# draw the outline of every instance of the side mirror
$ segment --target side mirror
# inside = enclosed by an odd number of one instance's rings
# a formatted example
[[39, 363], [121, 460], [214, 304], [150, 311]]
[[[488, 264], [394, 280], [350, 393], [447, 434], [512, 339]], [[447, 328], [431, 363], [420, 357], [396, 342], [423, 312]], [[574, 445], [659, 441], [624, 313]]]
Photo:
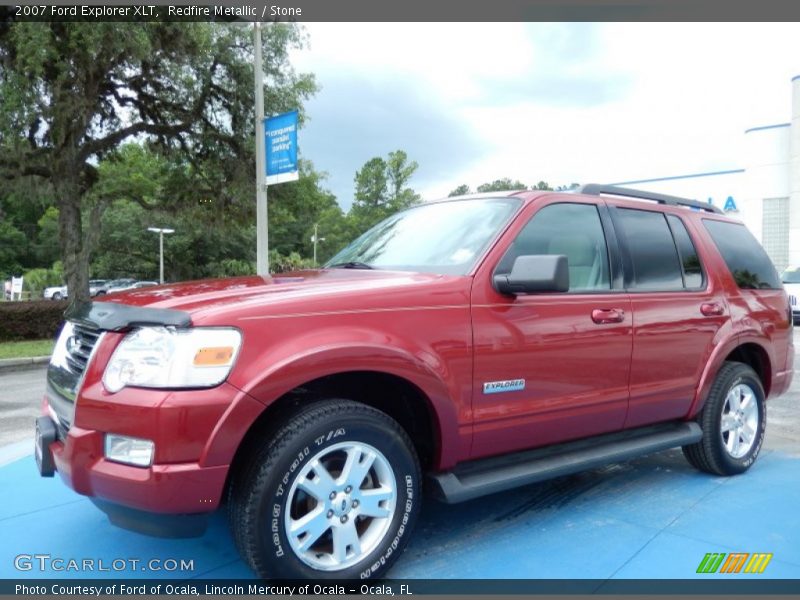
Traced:
[[502, 275], [495, 275], [493, 283], [496, 290], [501, 294], [512, 295], [542, 292], [567, 292], [569, 288], [569, 274], [567, 257], [563, 255], [529, 255], [516, 257], [510, 274]]

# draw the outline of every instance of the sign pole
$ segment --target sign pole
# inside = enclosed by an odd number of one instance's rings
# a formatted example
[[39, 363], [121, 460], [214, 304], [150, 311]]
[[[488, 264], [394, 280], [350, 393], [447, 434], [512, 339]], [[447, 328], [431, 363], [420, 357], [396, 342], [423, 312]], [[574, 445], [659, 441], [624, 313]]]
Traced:
[[256, 150], [256, 177], [257, 229], [256, 268], [258, 275], [269, 275], [268, 240], [268, 203], [265, 167], [264, 109], [263, 77], [261, 31], [261, 26], [260, 22], [254, 22], [254, 57], [256, 120], [255, 134]]
[[317, 251], [318, 229], [318, 224], [316, 223], [314, 224], [313, 251], [313, 264], [315, 268], [317, 265]]

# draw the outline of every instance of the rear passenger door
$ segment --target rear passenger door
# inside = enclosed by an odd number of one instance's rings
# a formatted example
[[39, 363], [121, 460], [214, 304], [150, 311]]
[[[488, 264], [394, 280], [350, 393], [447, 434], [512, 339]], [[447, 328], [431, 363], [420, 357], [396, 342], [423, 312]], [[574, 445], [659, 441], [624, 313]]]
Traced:
[[726, 322], [728, 309], [722, 291], [704, 269], [702, 256], [686, 222], [680, 215], [682, 208], [671, 213], [613, 205], [610, 209], [622, 252], [626, 287], [630, 295], [634, 327], [630, 382], [630, 404], [625, 424], [626, 428], [680, 418], [687, 414], [693, 399], [697, 382], [712, 350], [712, 342], [719, 328]]

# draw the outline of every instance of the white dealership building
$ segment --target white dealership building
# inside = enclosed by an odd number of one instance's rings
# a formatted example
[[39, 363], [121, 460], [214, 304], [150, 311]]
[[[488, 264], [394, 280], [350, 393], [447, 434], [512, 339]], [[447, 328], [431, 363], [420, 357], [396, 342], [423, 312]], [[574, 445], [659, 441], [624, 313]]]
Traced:
[[780, 272], [789, 265], [800, 266], [800, 74], [792, 79], [791, 121], [783, 123], [752, 128], [745, 131], [744, 155], [738, 169], [706, 173], [697, 173], [644, 180], [613, 182], [618, 185], [712, 202], [730, 215], [743, 221], [761, 242]]

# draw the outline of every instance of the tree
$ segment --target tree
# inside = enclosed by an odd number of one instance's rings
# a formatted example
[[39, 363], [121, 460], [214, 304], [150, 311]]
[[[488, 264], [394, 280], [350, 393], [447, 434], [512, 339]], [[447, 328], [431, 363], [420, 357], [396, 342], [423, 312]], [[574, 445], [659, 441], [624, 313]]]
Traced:
[[[276, 250], [281, 256], [288, 256], [293, 252], [309, 258], [313, 252], [311, 237], [313, 236], [314, 224], [319, 223], [326, 211], [336, 210], [342, 214], [334, 195], [321, 186], [326, 174], [314, 171], [312, 163], [302, 159], [299, 164], [300, 176], [299, 181], [289, 184], [281, 185], [270, 188], [269, 196], [270, 200], [269, 222], [270, 234], [270, 248]], [[323, 230], [319, 235], [328, 241], [328, 232]]]
[[27, 239], [23, 232], [19, 231], [14, 225], [7, 220], [0, 218], [0, 280], [4, 281], [8, 277], [21, 274], [22, 270], [22, 256], [27, 247]]
[[510, 178], [504, 178], [502, 179], [498, 179], [490, 183], [485, 183], [478, 186], [477, 190], [479, 193], [499, 191], [520, 190], [524, 190], [528, 189], [526, 185], [517, 180], [512, 181]]
[[461, 184], [449, 193], [447, 197], [452, 197], [466, 195], [471, 193], [469, 186], [465, 184]]
[[[91, 194], [99, 179], [98, 165], [128, 139], [148, 139], [154, 150], [176, 158], [186, 183], [176, 198], [199, 193], [231, 200], [231, 177], [240, 182], [246, 173], [252, 182], [252, 150], [254, 134], [251, 30], [237, 25], [209, 23], [37, 23], [14, 22], [8, 9], [0, 9], [0, 172], [0, 178], [11, 180], [33, 175], [49, 181], [59, 213], [59, 239], [66, 277], [72, 300], [88, 300], [88, 270], [93, 232], [98, 231], [103, 211], [114, 199], [103, 194]], [[294, 25], [278, 24], [265, 29], [264, 62], [268, 83], [264, 98], [273, 111], [301, 107], [303, 101], [317, 90], [312, 75], [297, 75], [288, 64], [288, 50], [305, 42], [301, 30]]]
[[420, 196], [407, 185], [418, 167], [417, 161], [409, 161], [406, 153], [401, 150], [389, 153], [387, 160], [377, 156], [367, 161], [355, 176], [355, 198], [349, 216], [354, 228], [354, 233], [358, 235], [393, 213], [406, 208], [420, 201]]

